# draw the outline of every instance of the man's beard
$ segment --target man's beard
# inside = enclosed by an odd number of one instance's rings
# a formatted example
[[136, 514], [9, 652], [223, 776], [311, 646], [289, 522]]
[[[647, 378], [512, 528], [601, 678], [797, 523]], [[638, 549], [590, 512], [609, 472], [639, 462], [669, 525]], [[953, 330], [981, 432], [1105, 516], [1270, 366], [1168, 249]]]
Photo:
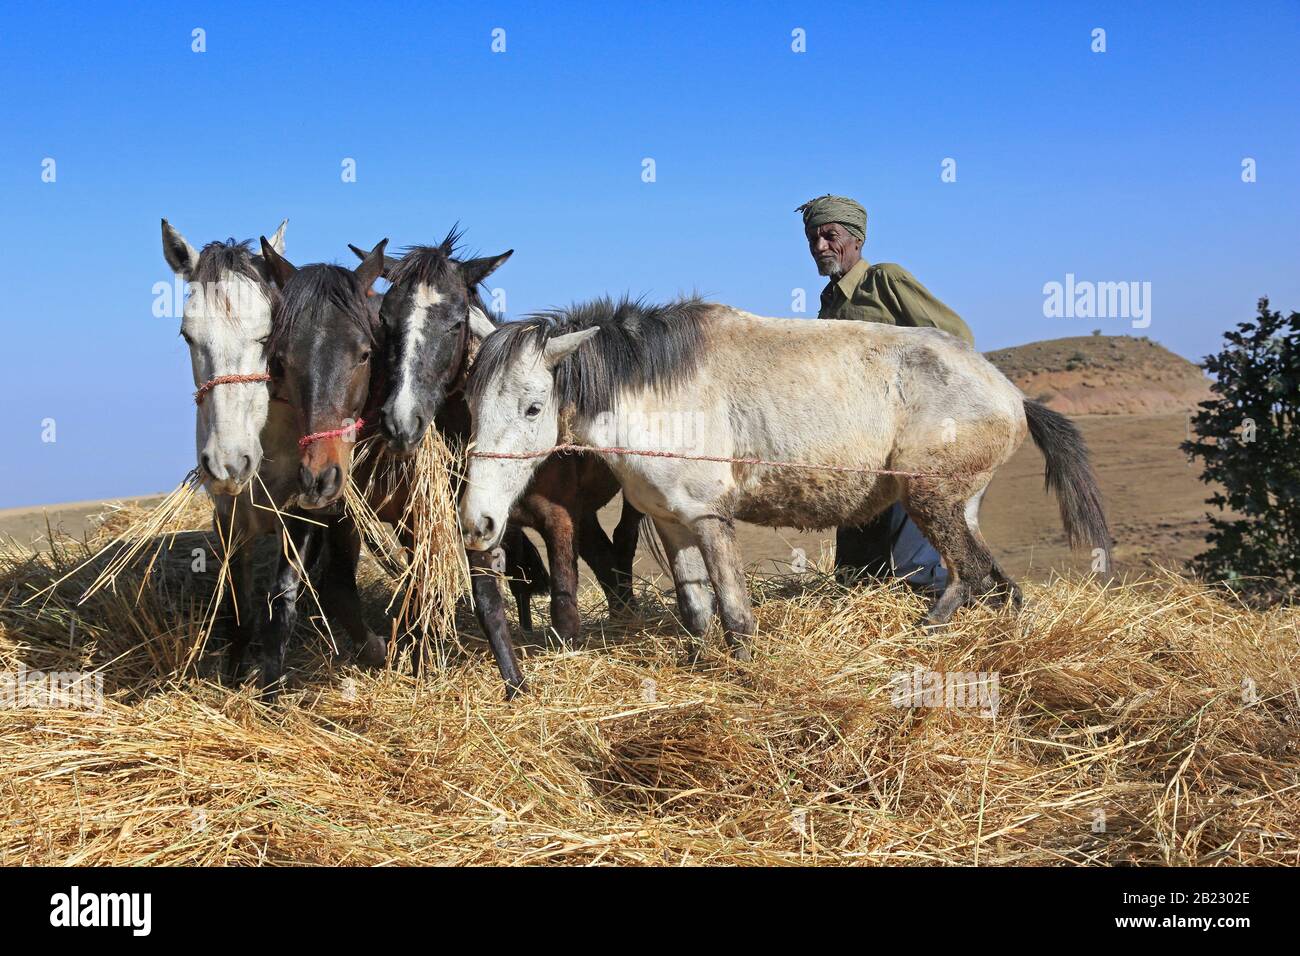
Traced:
[[817, 266], [819, 274], [832, 279], [839, 279], [845, 273], [837, 257], [817, 258]]

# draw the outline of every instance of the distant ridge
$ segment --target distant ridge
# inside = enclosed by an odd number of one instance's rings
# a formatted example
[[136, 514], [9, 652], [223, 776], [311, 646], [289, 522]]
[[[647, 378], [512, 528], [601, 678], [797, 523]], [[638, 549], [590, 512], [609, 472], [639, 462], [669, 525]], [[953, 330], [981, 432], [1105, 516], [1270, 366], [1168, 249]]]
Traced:
[[1035, 342], [986, 353], [986, 357], [1029, 396], [1062, 413], [1112, 415], [1177, 413], [1191, 409], [1210, 396], [1209, 380], [1199, 367], [1145, 337], [1103, 336], [1078, 336]]

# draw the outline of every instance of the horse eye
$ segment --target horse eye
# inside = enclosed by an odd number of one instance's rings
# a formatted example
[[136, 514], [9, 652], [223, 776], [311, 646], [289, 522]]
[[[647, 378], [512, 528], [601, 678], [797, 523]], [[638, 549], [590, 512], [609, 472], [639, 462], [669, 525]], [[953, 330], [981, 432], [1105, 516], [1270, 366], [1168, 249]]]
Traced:
[[532, 403], [526, 411], [526, 417], [530, 418], [534, 418], [538, 416], [542, 409], [542, 403]]
[[368, 350], [361, 355], [360, 359], [359, 364], [365, 364], [370, 360], [371, 354]]

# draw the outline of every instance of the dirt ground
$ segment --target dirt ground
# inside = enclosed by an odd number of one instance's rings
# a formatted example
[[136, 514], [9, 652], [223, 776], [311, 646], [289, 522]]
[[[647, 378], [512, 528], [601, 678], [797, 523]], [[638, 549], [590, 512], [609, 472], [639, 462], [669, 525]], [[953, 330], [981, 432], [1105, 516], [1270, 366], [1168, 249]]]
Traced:
[[[1186, 435], [1185, 415], [1108, 415], [1077, 418], [1093, 453], [1117, 543], [1115, 554], [1118, 571], [1137, 570], [1154, 564], [1179, 565], [1202, 548], [1208, 492], [1177, 448]], [[983, 505], [982, 524], [986, 538], [1008, 571], [1019, 578], [1044, 579], [1051, 570], [1088, 569], [1091, 556], [1067, 551], [1055, 501], [1043, 492], [1043, 459], [1028, 441], [993, 483]], [[747, 564], [754, 572], [788, 570], [794, 548], [802, 548], [811, 562], [832, 549], [833, 533], [805, 533], [743, 525], [741, 544]], [[46, 533], [46, 520], [79, 538], [109, 503], [103, 501], [0, 511], [0, 534], [37, 548]], [[639, 574], [653, 578], [659, 571], [643, 548], [636, 566]], [[613, 529], [621, 505], [617, 499], [600, 514], [606, 527]], [[158, 496], [132, 499], [145, 505]]]

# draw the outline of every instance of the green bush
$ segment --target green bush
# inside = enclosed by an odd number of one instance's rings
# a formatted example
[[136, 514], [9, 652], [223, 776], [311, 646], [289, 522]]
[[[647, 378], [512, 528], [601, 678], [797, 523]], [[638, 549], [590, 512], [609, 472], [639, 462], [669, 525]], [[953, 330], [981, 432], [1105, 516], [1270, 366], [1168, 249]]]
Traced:
[[1292, 312], [1286, 319], [1263, 299], [1258, 302], [1258, 317], [1225, 334], [1225, 347], [1216, 355], [1207, 356], [1202, 366], [1216, 380], [1211, 387], [1216, 397], [1202, 404], [1190, 423], [1196, 437], [1181, 444], [1184, 452], [1203, 461], [1202, 481], [1222, 487], [1206, 501], [1219, 512], [1210, 516], [1209, 548], [1192, 561], [1194, 570], [1209, 579], [1223, 582], [1254, 597], [1266, 599], [1294, 599], [1300, 589], [1300, 319], [1300, 313]]

